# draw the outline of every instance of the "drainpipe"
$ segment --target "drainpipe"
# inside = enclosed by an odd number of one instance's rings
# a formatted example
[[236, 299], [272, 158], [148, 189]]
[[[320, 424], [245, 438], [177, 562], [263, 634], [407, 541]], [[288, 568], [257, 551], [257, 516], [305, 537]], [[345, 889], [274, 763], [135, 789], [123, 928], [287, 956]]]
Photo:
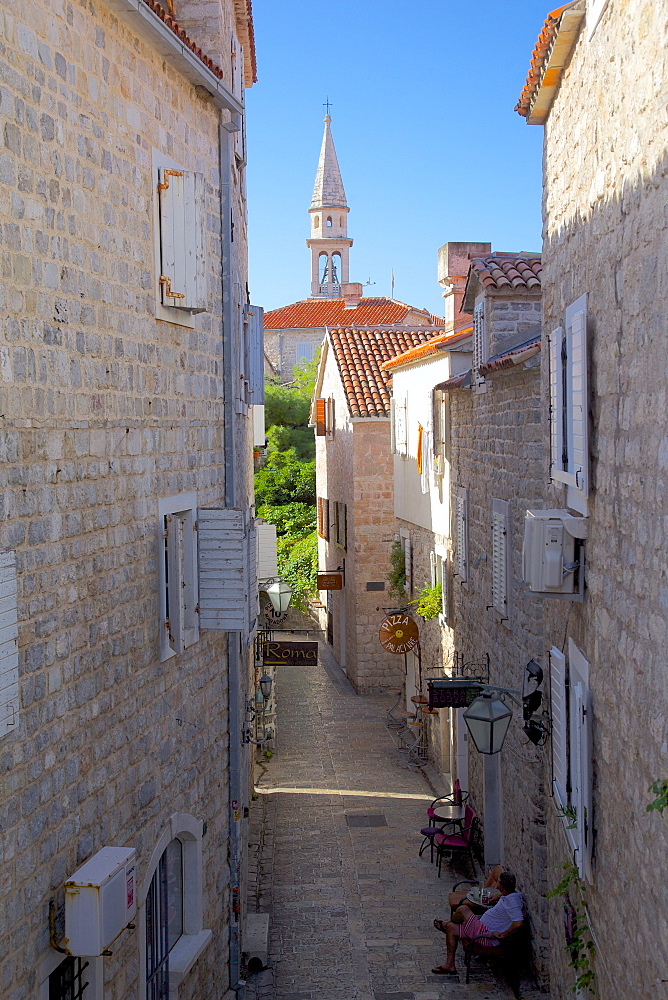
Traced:
[[[229, 745], [229, 841], [230, 903], [229, 920], [230, 988], [243, 1000], [245, 993], [245, 982], [240, 978], [241, 955], [241, 913], [242, 820], [245, 801], [245, 790], [243, 778], [244, 753], [241, 746], [243, 685], [241, 647], [241, 634], [228, 633], [228, 723]], [[235, 350], [234, 303], [234, 278], [232, 260], [232, 195], [231, 172], [234, 135], [242, 127], [241, 115], [233, 113], [230, 122], [221, 122], [219, 130], [222, 264], [222, 319], [223, 325], [224, 409], [225, 502], [228, 507], [237, 507], [237, 473], [235, 432], [236, 420]]]

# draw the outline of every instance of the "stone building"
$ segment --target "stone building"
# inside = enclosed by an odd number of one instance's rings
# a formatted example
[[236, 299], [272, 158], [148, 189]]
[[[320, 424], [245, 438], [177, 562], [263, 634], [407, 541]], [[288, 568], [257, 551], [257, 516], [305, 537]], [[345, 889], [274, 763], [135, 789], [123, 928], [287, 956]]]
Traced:
[[[524, 665], [531, 660], [543, 662], [541, 605], [525, 595], [522, 573], [522, 546], [525, 511], [541, 501], [540, 370], [541, 290], [541, 255], [487, 252], [477, 257], [480, 245], [446, 244], [440, 252], [441, 279], [446, 288], [461, 288], [459, 312], [474, 325], [421, 358], [412, 350], [385, 364], [392, 374], [392, 405], [407, 426], [407, 447], [395, 431], [395, 507], [398, 529], [411, 551], [413, 598], [422, 584], [441, 585], [442, 603], [439, 618], [420, 624], [422, 691], [408, 667], [407, 694], [427, 694], [426, 678], [458, 675], [462, 663], [471, 664], [493, 684], [521, 690]], [[527, 744], [518, 712], [501, 753], [483, 757], [471, 745], [462, 716], [465, 709], [440, 709], [434, 716], [423, 712], [420, 719], [430, 757], [449, 781], [459, 778], [483, 824], [486, 863], [502, 863], [516, 872], [528, 907], [536, 968], [543, 982], [547, 977], [546, 849], [544, 825], [544, 790], [548, 759], [546, 752]], [[458, 281], [463, 256], [469, 265], [465, 281]]]
[[[8, 1000], [230, 997], [240, 981], [244, 816], [248, 795], [248, 748], [241, 748], [256, 604], [252, 554], [251, 405], [262, 401], [261, 312], [246, 302], [244, 90], [256, 77], [250, 0], [159, 4], [153, 0], [102, 0], [96, 5], [36, 3], [3, 7], [1, 14], [0, 99], [4, 144], [0, 157], [0, 211], [4, 263], [0, 283], [1, 468], [0, 559], [0, 855], [2, 859], [0, 994]], [[119, 856], [130, 859], [106, 896], [100, 939], [82, 944], [82, 934], [99, 929], [92, 915], [64, 922], [65, 881], [93, 857], [98, 881]], [[67, 894], [75, 910], [81, 892]], [[220, 557], [228, 559], [221, 583]]]
[[[549, 15], [534, 50], [529, 75], [517, 108], [530, 124], [544, 124], [543, 362], [542, 385], [542, 505], [578, 518], [584, 556], [584, 594], [581, 603], [539, 597], [545, 618], [544, 648], [551, 651], [553, 795], [547, 811], [550, 879], [558, 881], [561, 863], [572, 860], [587, 891], [586, 925], [594, 943], [595, 988], [601, 1000], [665, 995], [668, 943], [664, 886], [668, 880], [668, 830], [665, 815], [645, 809], [654, 797], [649, 783], [666, 779], [667, 723], [666, 476], [668, 431], [664, 347], [667, 340], [668, 254], [668, 133], [665, 110], [668, 75], [668, 22], [665, 5], [638, 0], [579, 0]], [[564, 898], [551, 903], [552, 996], [571, 997], [574, 978], [564, 938]], [[639, 904], [628, 910], [629, 889]]]
[[363, 298], [363, 285], [349, 280], [349, 253], [353, 243], [347, 232], [347, 218], [349, 211], [330, 127], [331, 118], [326, 114], [323, 136], [310, 208], [310, 236], [306, 243], [311, 253], [311, 297], [264, 313], [265, 351], [269, 376], [276, 371], [282, 383], [291, 382], [294, 365], [311, 361], [321, 346], [328, 328], [388, 326], [427, 327], [442, 324], [443, 320], [422, 309], [416, 309], [392, 298], [378, 296]]
[[343, 589], [321, 592], [320, 622], [339, 662], [358, 692], [377, 691], [403, 683], [404, 656], [387, 653], [378, 642], [378, 630], [389, 608], [397, 607], [397, 598], [389, 595], [390, 554], [396, 531], [393, 495], [393, 469], [390, 445], [390, 411], [389, 376], [382, 369], [382, 363], [410, 348], [426, 344], [443, 333], [437, 330], [351, 328], [328, 331], [319, 363], [312, 413], [316, 436], [316, 483], [318, 502], [319, 565], [322, 572], [338, 570], [343, 574]]

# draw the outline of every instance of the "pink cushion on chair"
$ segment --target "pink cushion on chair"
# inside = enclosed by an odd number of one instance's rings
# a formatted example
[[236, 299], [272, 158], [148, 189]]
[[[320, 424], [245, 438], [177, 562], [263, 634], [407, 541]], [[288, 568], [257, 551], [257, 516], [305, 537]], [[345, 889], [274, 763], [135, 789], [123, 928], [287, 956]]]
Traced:
[[467, 848], [469, 845], [469, 838], [461, 835], [455, 834], [448, 836], [441, 834], [437, 834], [434, 839], [436, 844], [440, 847], [446, 847]]

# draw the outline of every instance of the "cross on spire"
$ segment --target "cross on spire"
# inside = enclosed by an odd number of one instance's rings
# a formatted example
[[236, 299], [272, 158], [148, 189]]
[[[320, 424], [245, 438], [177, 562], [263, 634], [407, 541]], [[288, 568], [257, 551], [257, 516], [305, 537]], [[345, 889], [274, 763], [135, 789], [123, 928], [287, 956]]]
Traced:
[[326, 114], [328, 117], [329, 115], [329, 110], [331, 106], [334, 106], [329, 102], [329, 98], [327, 96], [326, 102], [323, 103], [323, 107], [325, 108]]

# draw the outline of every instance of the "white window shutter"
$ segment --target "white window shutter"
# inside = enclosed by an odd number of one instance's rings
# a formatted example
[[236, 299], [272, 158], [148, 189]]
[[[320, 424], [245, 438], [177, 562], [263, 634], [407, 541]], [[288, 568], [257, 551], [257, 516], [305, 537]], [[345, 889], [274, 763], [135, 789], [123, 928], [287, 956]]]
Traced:
[[395, 423], [396, 419], [395, 414], [395, 409], [396, 403], [393, 396], [390, 401], [390, 436], [391, 454], [397, 454], [396, 439], [396, 432]]
[[410, 538], [404, 538], [404, 545], [405, 572], [406, 578], [406, 592], [409, 597], [411, 596], [413, 588], [412, 567], [412, 544]]
[[167, 618], [169, 647], [178, 654], [185, 650], [185, 612], [184, 601], [185, 579], [183, 559], [184, 541], [183, 537], [184, 525], [182, 519], [175, 515], [165, 515], [165, 521], [167, 556]]
[[563, 426], [564, 411], [562, 354], [563, 332], [562, 327], [557, 327], [549, 337], [549, 374], [550, 396], [550, 436], [551, 458], [551, 477], [553, 481], [563, 481], [564, 465], [564, 449]]
[[569, 437], [569, 471], [572, 475], [572, 484], [584, 499], [588, 496], [588, 410], [586, 320], [586, 295], [576, 300], [566, 311], [566, 324], [569, 358], [569, 410], [568, 415]]
[[247, 597], [247, 623], [246, 630], [249, 638], [255, 633], [259, 611], [258, 569], [257, 564], [257, 527], [254, 518], [248, 519], [246, 539], [248, 556], [246, 565], [247, 569], [246, 587]]
[[509, 511], [509, 502], [493, 498], [492, 523], [492, 602], [494, 607], [506, 620], [509, 616], [510, 565], [509, 554], [509, 528], [510, 524]]
[[576, 846], [576, 862], [580, 877], [591, 879], [592, 815], [591, 788], [591, 718], [589, 688], [588, 684], [589, 666], [588, 662], [573, 641], [569, 638], [570, 714], [570, 758], [571, 804], [575, 810], [576, 824], [574, 831]]
[[566, 692], [566, 662], [564, 654], [554, 646], [549, 652], [550, 660], [550, 689], [552, 730], [551, 734], [552, 744], [552, 770], [553, 788], [557, 801], [558, 806], [563, 810], [567, 804], [567, 748], [568, 742]]
[[394, 428], [396, 451], [397, 454], [406, 456], [407, 452], [407, 398], [395, 399], [394, 420]]
[[205, 310], [207, 306], [205, 247], [204, 243], [205, 197], [204, 176], [191, 171], [179, 170], [161, 167], [159, 173], [161, 274], [160, 279], [162, 302], [166, 306], [197, 312]]
[[455, 517], [455, 575], [463, 582], [467, 582], [468, 576], [468, 488], [458, 487], [455, 491], [454, 513]]
[[249, 580], [247, 542], [242, 510], [227, 508], [200, 508], [198, 512], [199, 573], [199, 607], [201, 628], [226, 631], [246, 631], [249, 618], [247, 588]]
[[18, 732], [19, 722], [18, 638], [17, 615], [17, 583], [14, 552], [0, 552], [0, 739], [11, 732]]
[[430, 585], [432, 588], [436, 586], [438, 582], [437, 561], [437, 557], [435, 552], [431, 551], [430, 554]]
[[277, 561], [277, 530], [274, 524], [258, 522], [256, 526], [257, 538], [257, 566], [258, 578], [263, 581], [278, 576]]
[[265, 400], [264, 391], [264, 343], [263, 310], [260, 306], [246, 306], [246, 312], [248, 327], [247, 341], [248, 359], [246, 367], [246, 375], [250, 396], [249, 402], [254, 405], [264, 405]]
[[486, 359], [484, 331], [484, 302], [480, 302], [475, 305], [474, 310], [473, 323], [474, 327], [473, 334], [473, 358], [472, 363], [474, 384], [478, 384], [484, 381], [484, 377], [479, 375], [479, 367]]
[[448, 560], [446, 555], [439, 557], [439, 579], [442, 589], [442, 614], [446, 621], [448, 621], [450, 611], [449, 607], [448, 574]]

